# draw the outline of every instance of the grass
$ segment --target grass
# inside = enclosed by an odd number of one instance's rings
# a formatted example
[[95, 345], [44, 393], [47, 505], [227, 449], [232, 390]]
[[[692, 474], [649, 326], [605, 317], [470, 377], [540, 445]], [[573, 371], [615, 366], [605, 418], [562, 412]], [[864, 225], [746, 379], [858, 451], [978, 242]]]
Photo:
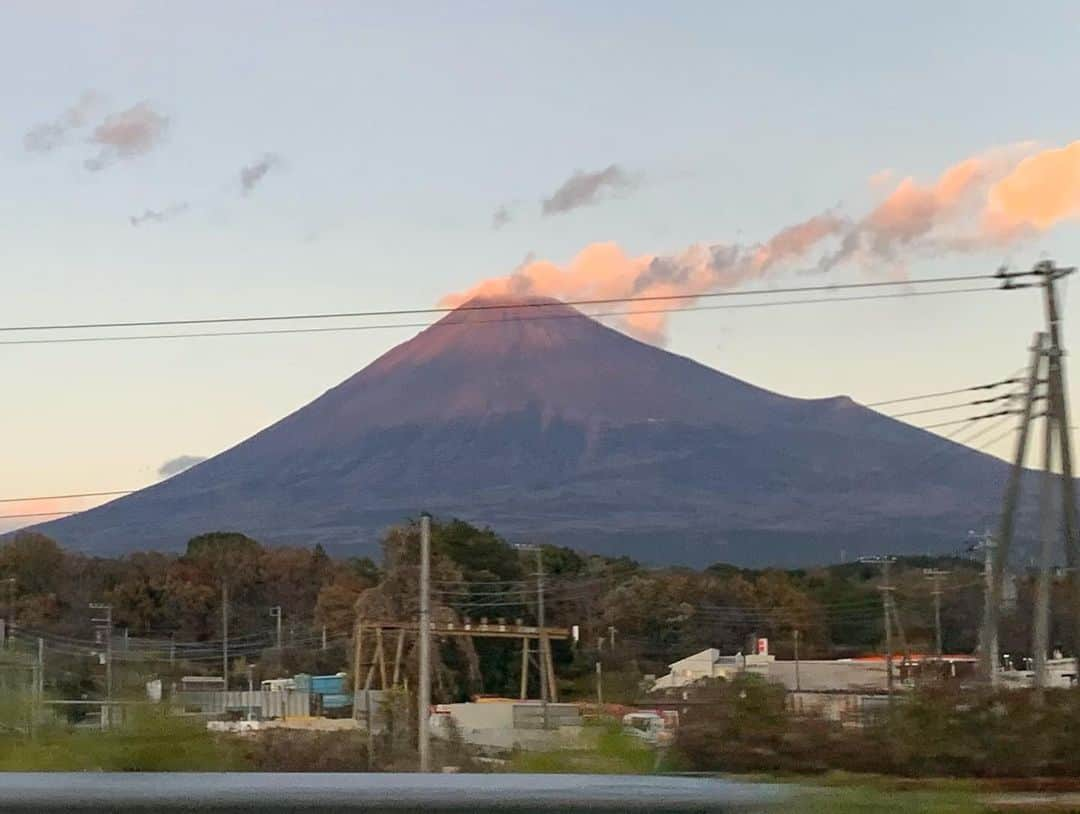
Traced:
[[107, 732], [54, 726], [40, 729], [33, 738], [11, 733], [0, 735], [0, 771], [224, 771], [245, 769], [246, 765], [241, 753], [228, 742], [207, 732], [203, 723], [165, 717], [154, 712], [137, 716], [123, 726]]
[[623, 733], [618, 723], [601, 723], [587, 728], [587, 736], [595, 736], [595, 744], [592, 748], [577, 750], [554, 750], [539, 752], [517, 752], [511, 759], [508, 771], [519, 773], [574, 773], [597, 774], [647, 774], [654, 771], [656, 764], [656, 753], [638, 739]]

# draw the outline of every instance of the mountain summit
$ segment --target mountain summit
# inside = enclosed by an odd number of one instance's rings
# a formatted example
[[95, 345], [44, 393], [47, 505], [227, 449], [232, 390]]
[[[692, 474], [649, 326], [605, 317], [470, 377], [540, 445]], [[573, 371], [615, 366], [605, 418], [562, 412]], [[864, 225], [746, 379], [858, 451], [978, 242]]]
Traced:
[[773, 393], [622, 334], [555, 300], [532, 298], [508, 304], [474, 298], [301, 409], [237, 446], [179, 475], [105, 506], [38, 527], [67, 546], [102, 553], [149, 548], [179, 549], [191, 535], [218, 529], [238, 529], [269, 542], [313, 544], [372, 554], [382, 529], [425, 510], [489, 525], [513, 538], [556, 543], [656, 562], [782, 564], [829, 561], [862, 552], [952, 550], [965, 532], [993, 517], [1006, 464], [877, 414], [845, 398], [801, 400]]

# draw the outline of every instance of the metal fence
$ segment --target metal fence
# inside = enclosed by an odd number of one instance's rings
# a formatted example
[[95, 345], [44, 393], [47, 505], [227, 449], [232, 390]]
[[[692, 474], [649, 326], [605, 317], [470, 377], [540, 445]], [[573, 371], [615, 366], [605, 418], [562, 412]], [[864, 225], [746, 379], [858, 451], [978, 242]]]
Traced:
[[307, 716], [312, 714], [312, 697], [310, 693], [295, 691], [183, 691], [176, 694], [175, 700], [185, 713], [218, 716], [233, 712], [265, 719]]

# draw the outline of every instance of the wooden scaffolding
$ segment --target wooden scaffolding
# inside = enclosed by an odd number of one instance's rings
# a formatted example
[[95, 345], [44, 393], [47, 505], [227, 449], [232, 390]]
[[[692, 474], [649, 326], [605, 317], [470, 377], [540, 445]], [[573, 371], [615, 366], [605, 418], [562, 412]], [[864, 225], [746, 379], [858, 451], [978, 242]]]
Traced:
[[[406, 635], [417, 635], [418, 623], [414, 621], [383, 621], [359, 620], [355, 627], [353, 661], [354, 693], [370, 690], [377, 675], [380, 690], [399, 686], [404, 679], [403, 662]], [[527, 698], [532, 649], [531, 642], [536, 641], [537, 669], [544, 671], [545, 681], [541, 681], [541, 687], [548, 689], [546, 701], [557, 702], [558, 698], [551, 646], [551, 640], [568, 640], [571, 636], [570, 629], [561, 627], [526, 625], [519, 620], [512, 624], [500, 619], [493, 623], [483, 618], [479, 623], [468, 621], [459, 623], [431, 622], [431, 634], [440, 637], [454, 637], [520, 639], [522, 643], [520, 694], [522, 700]], [[392, 670], [388, 664], [385, 645], [386, 638], [395, 634], [396, 638]], [[373, 638], [373, 650], [369, 661], [364, 661], [366, 641]], [[362, 686], [359, 679], [364, 665], [368, 667]]]

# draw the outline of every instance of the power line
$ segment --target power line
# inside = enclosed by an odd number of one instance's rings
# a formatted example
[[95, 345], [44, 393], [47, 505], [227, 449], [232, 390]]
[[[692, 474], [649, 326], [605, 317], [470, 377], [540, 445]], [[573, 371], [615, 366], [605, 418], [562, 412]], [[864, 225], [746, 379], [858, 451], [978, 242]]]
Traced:
[[[38, 345], [233, 337], [329, 333], [395, 329], [444, 328], [459, 326], [474, 327], [540, 320], [579, 319], [594, 319], [662, 313], [679, 313], [787, 306], [796, 305], [912, 298], [1000, 290], [992, 285], [943, 290], [919, 291], [846, 297], [797, 299], [766, 302], [703, 306], [696, 306], [585, 313], [580, 312], [483, 320], [443, 320], [436, 322], [390, 323], [312, 328], [289, 328], [243, 331], [216, 331], [158, 334], [116, 335], [0, 340], [0, 345]], [[34, 326], [23, 328], [6, 328], [0, 327], [0, 331], [47, 330], [46, 326]], [[723, 292], [724, 296], [769, 293], [765, 291], [749, 292]], [[57, 326], [55, 330], [77, 329], [84, 326]], [[808, 290], [827, 290], [832, 286]], [[875, 283], [851, 285], [880, 285]], [[127, 326], [140, 323], [123, 323]], [[313, 316], [294, 319], [317, 318]], [[176, 324], [199, 324], [180, 322]]]
[[0, 515], [0, 520], [17, 519], [41, 517], [56, 517], [75, 514], [81, 510], [71, 510], [69, 511], [63, 511], [28, 513]]
[[458, 312], [495, 311], [617, 304], [640, 302], [682, 301], [709, 298], [783, 294], [874, 288], [918, 284], [936, 284], [995, 279], [994, 275], [976, 275], [950, 276], [912, 280], [893, 280], [811, 286], [782, 287], [765, 289], [708, 292], [696, 294], [647, 295], [556, 301], [530, 301], [514, 303], [468, 303], [455, 307], [443, 306], [420, 308], [358, 311], [201, 318], [42, 324], [18, 326], [0, 326], [0, 331], [9, 332], [151, 327], [283, 321], [299, 321], [350, 318], [362, 318], [443, 314]]
[[113, 490], [106, 491], [75, 493], [44, 496], [32, 497], [10, 498], [0, 498], [0, 503], [31, 502], [45, 500], [53, 500], [111, 496], [116, 496], [129, 494], [137, 490]]
[[991, 389], [1001, 386], [1018, 382], [1018, 378], [1011, 377], [994, 382], [967, 387], [912, 396], [903, 397], [868, 403], [863, 406], [870, 407], [883, 406], [893, 404], [946, 396], [960, 394], [973, 391]]
[[1019, 394], [1011, 393], [1007, 393], [1002, 395], [990, 398], [973, 400], [968, 402], [920, 409], [889, 415], [889, 417], [895, 419], [903, 417], [953, 410], [971, 406], [983, 405], [1011, 399], [1017, 398]]
[[935, 423], [935, 424], [920, 426], [919, 429], [928, 430], [941, 427], [999, 417], [1018, 414], [1016, 410], [1005, 410], [974, 416], [967, 418]]

